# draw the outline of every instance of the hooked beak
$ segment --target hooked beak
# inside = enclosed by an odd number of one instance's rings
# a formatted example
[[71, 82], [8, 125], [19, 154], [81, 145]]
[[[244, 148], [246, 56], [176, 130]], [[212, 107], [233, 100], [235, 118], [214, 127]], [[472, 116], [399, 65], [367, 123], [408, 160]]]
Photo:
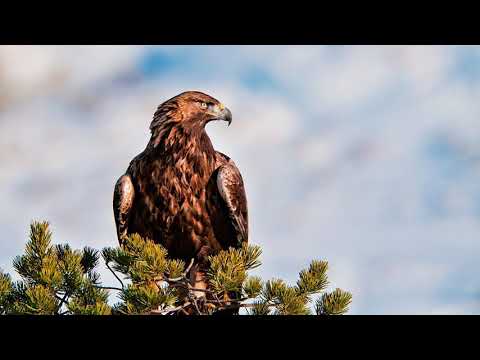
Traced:
[[229, 127], [232, 121], [232, 114], [230, 110], [222, 105], [220, 105], [220, 107], [218, 109], [217, 116], [213, 119], [211, 120], [219, 120], [226, 121], [228, 124]]
[[221, 120], [228, 122], [228, 125], [229, 127], [232, 121], [232, 116], [231, 111], [227, 108], [222, 109]]

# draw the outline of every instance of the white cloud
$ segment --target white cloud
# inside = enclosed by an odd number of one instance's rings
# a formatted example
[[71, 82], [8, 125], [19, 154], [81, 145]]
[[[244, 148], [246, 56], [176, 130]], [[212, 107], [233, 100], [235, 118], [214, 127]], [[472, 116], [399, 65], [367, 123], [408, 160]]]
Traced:
[[[22, 250], [28, 222], [33, 218], [47, 218], [52, 222], [56, 241], [97, 248], [116, 244], [111, 205], [112, 187], [132, 157], [143, 150], [149, 136], [148, 126], [157, 104], [185, 89], [198, 89], [212, 94], [232, 109], [234, 120], [231, 127], [212, 123], [207, 129], [216, 148], [232, 156], [244, 175], [249, 200], [252, 241], [264, 247], [262, 276], [282, 276], [294, 281], [299, 270], [315, 257], [330, 260], [332, 285], [354, 292], [353, 313], [468, 312], [475, 308], [475, 299], [461, 300], [443, 298], [449, 276], [460, 273], [473, 287], [478, 273], [473, 265], [465, 267], [464, 263], [478, 257], [480, 250], [476, 236], [480, 231], [477, 178], [480, 167], [478, 163], [478, 85], [466, 84], [452, 75], [458, 49], [451, 47], [251, 47], [162, 48], [173, 57], [195, 55], [194, 65], [129, 85], [112, 85], [112, 80], [124, 73], [136, 73], [135, 65], [145, 49], [138, 47], [0, 47], [0, 81], [11, 86], [17, 100], [0, 112], [0, 196], [8, 206], [0, 209], [0, 223], [9, 239], [0, 242], [2, 266]], [[431, 159], [425, 149], [437, 134], [444, 134], [461, 159], [467, 159], [465, 174], [448, 182], [440, 170], [445, 158]], [[261, 91], [246, 87], [241, 76], [253, 66], [271, 75], [274, 85]], [[433, 197], [447, 209], [445, 215], [433, 215], [425, 194], [439, 188]], [[92, 106], [83, 106], [80, 98], [93, 97]], [[63, 71], [62, 81], [52, 82], [59, 71]], [[456, 284], [450, 292], [464, 288]]]

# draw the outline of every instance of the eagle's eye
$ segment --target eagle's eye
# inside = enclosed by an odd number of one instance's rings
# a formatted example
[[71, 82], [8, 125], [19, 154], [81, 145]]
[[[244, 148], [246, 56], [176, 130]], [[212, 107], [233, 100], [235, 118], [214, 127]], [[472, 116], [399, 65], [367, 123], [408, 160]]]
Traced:
[[202, 108], [205, 109], [209, 106], [208, 105], [206, 102], [202, 102], [201, 105]]

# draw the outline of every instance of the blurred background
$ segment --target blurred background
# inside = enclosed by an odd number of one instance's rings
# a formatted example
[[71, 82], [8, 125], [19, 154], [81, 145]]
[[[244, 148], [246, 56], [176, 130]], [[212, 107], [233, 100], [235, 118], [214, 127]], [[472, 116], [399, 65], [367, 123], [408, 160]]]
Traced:
[[[468, 314], [480, 312], [480, 59], [480, 47], [456, 46], [57, 46], [0, 46], [0, 267], [13, 274], [12, 259], [23, 251], [31, 219], [45, 219], [51, 222], [55, 243], [68, 243], [75, 248], [117, 246], [112, 207], [113, 186], [134, 156], [144, 150], [149, 138], [148, 127], [157, 105], [185, 90], [200, 90], [213, 96], [231, 108], [234, 123], [228, 128], [221, 122], [206, 126], [215, 148], [231, 156], [243, 174], [249, 203], [250, 240], [263, 248], [263, 266], [255, 273], [265, 278], [280, 277], [292, 283], [313, 258], [329, 260], [331, 285], [354, 293], [350, 314]], [[114, 286], [116, 280], [101, 266], [104, 282]]]

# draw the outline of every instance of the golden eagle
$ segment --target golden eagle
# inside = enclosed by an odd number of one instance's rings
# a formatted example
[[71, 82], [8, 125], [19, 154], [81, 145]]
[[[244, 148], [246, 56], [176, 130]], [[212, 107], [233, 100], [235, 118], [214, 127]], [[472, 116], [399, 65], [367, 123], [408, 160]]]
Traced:
[[[239, 247], [248, 240], [248, 224], [247, 203], [243, 181], [239, 170], [229, 157], [215, 150], [205, 130], [206, 123], [216, 120], [225, 120], [230, 125], [232, 118], [231, 111], [213, 97], [197, 91], [188, 91], [171, 98], [158, 106], [150, 126], [151, 137], [144, 151], [132, 160], [125, 174], [120, 177], [115, 186], [113, 201], [113, 209], [119, 242], [128, 234], [137, 233], [162, 245], [167, 249], [171, 257], [180, 259], [188, 263], [193, 258], [202, 267], [208, 263], [207, 256], [230, 247]], [[201, 271], [197, 272], [192, 280], [199, 284], [202, 278]]]

